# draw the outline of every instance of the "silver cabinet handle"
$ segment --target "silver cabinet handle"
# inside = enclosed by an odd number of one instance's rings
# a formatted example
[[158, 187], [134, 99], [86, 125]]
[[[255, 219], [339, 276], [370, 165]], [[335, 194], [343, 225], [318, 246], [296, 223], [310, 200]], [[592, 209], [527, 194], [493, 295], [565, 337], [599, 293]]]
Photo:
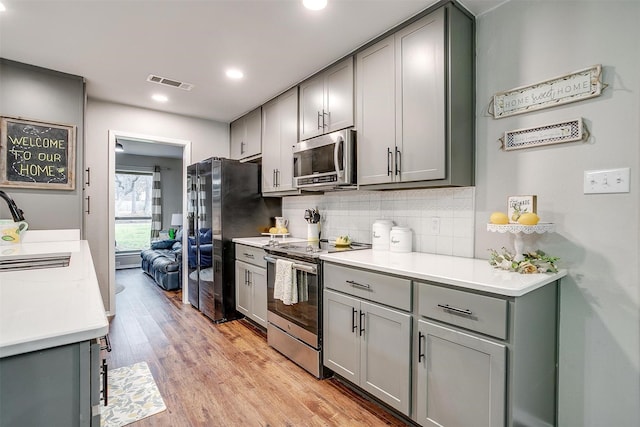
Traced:
[[396, 146], [395, 151], [395, 175], [399, 175], [401, 170], [401, 153]]
[[436, 305], [444, 310], [451, 311], [457, 313], [463, 314], [468, 316], [472, 316], [473, 314], [471, 310], [467, 309], [463, 309], [448, 305], [448, 304], [438, 304]]
[[389, 147], [387, 149], [387, 176], [390, 176], [392, 172], [391, 169], [391, 159], [392, 153]]
[[248, 258], [253, 259], [254, 259], [254, 255], [249, 253], [244, 252], [243, 255]]
[[316, 113], [318, 114], [317, 121], [317, 129], [320, 129], [321, 127], [320, 122], [321, 112], [319, 111]]
[[244, 154], [244, 147], [245, 143], [243, 142], [241, 142], [241, 154]]
[[85, 170], [87, 174], [87, 179], [85, 183], [86, 186], [90, 186], [90, 167]]
[[346, 283], [350, 284], [353, 287], [357, 287], [365, 289], [369, 289], [372, 287], [368, 284], [361, 284], [357, 282], [350, 280], [346, 280]]

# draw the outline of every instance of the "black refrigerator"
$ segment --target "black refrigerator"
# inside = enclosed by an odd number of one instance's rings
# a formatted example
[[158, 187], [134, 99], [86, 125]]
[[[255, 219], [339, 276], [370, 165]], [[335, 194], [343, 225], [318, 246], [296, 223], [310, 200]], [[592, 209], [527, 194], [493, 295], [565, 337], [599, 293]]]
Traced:
[[281, 198], [263, 198], [261, 192], [261, 172], [259, 163], [243, 163], [231, 159], [211, 158], [188, 167], [188, 292], [189, 302], [214, 322], [222, 322], [240, 317], [235, 308], [235, 251], [232, 239], [238, 237], [254, 237], [267, 230], [274, 222], [274, 217], [281, 215]]

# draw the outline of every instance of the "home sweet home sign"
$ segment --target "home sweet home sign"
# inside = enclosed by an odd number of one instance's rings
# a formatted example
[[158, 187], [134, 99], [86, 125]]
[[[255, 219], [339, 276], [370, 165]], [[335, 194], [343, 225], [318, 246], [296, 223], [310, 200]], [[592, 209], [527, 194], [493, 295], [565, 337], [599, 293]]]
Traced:
[[1, 117], [0, 122], [0, 186], [5, 187], [75, 190], [75, 181], [74, 177], [76, 132], [75, 126], [41, 122], [8, 117]]
[[600, 95], [602, 90], [601, 73], [601, 65], [599, 64], [588, 68], [531, 85], [515, 88], [507, 91], [496, 93], [493, 98], [493, 115], [496, 119], [582, 100]]

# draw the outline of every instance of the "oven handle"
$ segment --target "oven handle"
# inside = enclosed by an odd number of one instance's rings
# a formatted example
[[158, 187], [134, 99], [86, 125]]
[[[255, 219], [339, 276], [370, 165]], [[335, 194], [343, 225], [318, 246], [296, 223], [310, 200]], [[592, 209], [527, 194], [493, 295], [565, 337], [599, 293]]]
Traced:
[[[315, 275], [317, 274], [317, 267], [304, 265], [302, 264], [294, 263], [293, 266], [294, 269], [306, 272]], [[275, 264], [276, 260], [277, 259], [269, 256], [264, 256], [263, 259], [268, 262], [271, 263]]]

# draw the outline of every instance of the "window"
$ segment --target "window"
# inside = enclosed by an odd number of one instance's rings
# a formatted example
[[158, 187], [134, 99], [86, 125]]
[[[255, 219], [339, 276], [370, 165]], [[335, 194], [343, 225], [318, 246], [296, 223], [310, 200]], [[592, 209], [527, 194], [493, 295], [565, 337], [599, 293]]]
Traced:
[[115, 225], [116, 253], [139, 251], [149, 247], [150, 241], [152, 202], [152, 194], [153, 176], [151, 172], [142, 172], [116, 171], [115, 178]]

